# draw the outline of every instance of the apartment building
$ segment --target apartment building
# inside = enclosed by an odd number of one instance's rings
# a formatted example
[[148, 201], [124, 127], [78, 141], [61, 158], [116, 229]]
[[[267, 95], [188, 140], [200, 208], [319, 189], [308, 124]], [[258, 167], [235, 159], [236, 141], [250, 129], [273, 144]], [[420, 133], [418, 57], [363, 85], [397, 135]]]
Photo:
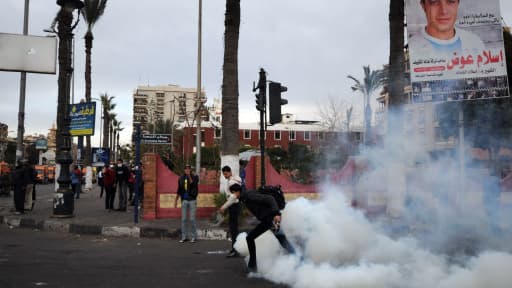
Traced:
[[[204, 89], [201, 93], [201, 98], [197, 97], [197, 88], [184, 88], [177, 85], [170, 85], [150, 86], [138, 86], [134, 92], [133, 97], [133, 124], [134, 132], [137, 124], [140, 124], [143, 131], [146, 127], [146, 124], [155, 122], [158, 120], [169, 120], [174, 123], [180, 123], [187, 122], [192, 123], [197, 115], [198, 107], [202, 106], [207, 101]], [[201, 119], [208, 119], [208, 111], [201, 109]]]

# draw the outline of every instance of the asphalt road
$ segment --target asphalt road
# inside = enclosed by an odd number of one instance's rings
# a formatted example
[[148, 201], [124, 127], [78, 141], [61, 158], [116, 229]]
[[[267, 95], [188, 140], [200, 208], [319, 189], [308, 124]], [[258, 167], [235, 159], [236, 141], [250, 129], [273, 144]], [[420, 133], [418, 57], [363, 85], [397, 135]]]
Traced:
[[245, 273], [245, 264], [242, 258], [225, 259], [225, 251], [229, 246], [228, 241], [200, 241], [196, 243], [179, 243], [174, 240], [165, 240], [140, 238], [109, 238], [37, 231], [25, 229], [10, 229], [6, 226], [0, 226], [0, 288], [14, 287], [18, 288], [29, 287], [121, 287], [125, 288], [134, 287], [143, 288], [160, 287], [224, 287], [283, 287], [258, 278], [248, 278]]

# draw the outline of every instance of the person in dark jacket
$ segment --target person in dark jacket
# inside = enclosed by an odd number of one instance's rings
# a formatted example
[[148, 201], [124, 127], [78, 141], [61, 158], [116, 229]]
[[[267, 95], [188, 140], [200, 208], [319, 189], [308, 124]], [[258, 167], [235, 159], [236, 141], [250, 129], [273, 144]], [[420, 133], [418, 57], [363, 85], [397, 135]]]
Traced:
[[116, 168], [115, 166], [116, 178], [116, 183], [118, 194], [118, 207], [117, 211], [127, 211], [127, 198], [128, 180], [130, 175], [130, 171], [128, 167], [123, 164], [123, 159], [118, 159]]
[[110, 165], [105, 165], [102, 172], [103, 174], [103, 185], [105, 189], [106, 196], [105, 201], [105, 209], [109, 211], [113, 211], [114, 207], [114, 202], [115, 194], [114, 187], [116, 179], [116, 173], [108, 166]]
[[105, 168], [101, 168], [97, 175], [97, 184], [100, 188], [100, 198], [102, 198], [104, 191], [103, 179], [104, 175], [103, 174], [103, 169]]
[[15, 214], [24, 214], [25, 186], [26, 188], [25, 181], [25, 168], [21, 162], [19, 160], [13, 172], [12, 180], [14, 188], [14, 196]]
[[24, 178], [25, 188], [24, 209], [27, 210], [33, 210], [34, 203], [35, 197], [35, 180], [37, 176], [37, 173], [33, 166], [34, 165], [28, 164], [30, 163], [25, 163], [24, 168]]
[[[199, 177], [193, 174], [191, 170], [191, 166], [187, 164], [184, 169], [184, 173], [178, 180], [178, 187], [174, 205], [176, 209], [177, 205], [178, 199], [181, 199], [182, 214], [181, 219], [181, 238], [180, 243], [187, 241], [188, 234], [191, 234], [190, 242], [193, 243], [197, 240], [197, 233], [195, 217], [197, 205], [196, 198], [197, 200]], [[186, 216], [188, 211], [188, 217]]]
[[257, 272], [256, 248], [255, 243], [255, 239], [268, 230], [271, 229], [282, 247], [289, 253], [295, 253], [295, 250], [291, 244], [287, 239], [285, 234], [280, 230], [281, 214], [277, 204], [275, 200], [272, 196], [263, 194], [253, 190], [242, 191], [242, 186], [239, 184], [232, 184], [229, 188], [230, 192], [240, 200], [246, 207], [260, 222], [254, 229], [249, 232], [246, 238], [249, 252], [248, 272]]

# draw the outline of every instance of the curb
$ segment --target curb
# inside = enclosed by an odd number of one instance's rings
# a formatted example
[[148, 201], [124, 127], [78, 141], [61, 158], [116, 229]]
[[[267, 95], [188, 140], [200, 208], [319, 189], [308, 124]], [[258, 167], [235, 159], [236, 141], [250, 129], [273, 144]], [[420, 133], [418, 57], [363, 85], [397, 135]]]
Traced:
[[[57, 220], [47, 219], [49, 220], [39, 220], [16, 216], [4, 216], [0, 215], [0, 224], [4, 224], [12, 228], [22, 228], [74, 234], [103, 236], [110, 237], [122, 237], [145, 238], [164, 238], [179, 239], [181, 231], [180, 229], [171, 230], [162, 228], [129, 226], [107, 226], [70, 223], [72, 224], [63, 223]], [[228, 240], [228, 234], [225, 230], [217, 228], [197, 229], [198, 240]]]

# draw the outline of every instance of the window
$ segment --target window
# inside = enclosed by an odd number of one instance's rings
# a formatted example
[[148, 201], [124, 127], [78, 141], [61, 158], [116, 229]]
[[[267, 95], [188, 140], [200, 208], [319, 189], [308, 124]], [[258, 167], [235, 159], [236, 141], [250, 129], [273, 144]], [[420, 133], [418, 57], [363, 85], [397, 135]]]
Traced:
[[274, 139], [277, 140], [281, 140], [281, 131], [275, 131], [274, 134]]
[[304, 131], [304, 140], [309, 141], [311, 140], [311, 132], [309, 131]]
[[251, 131], [249, 130], [244, 130], [244, 139], [251, 139]]
[[289, 132], [289, 139], [292, 140], [296, 140], [296, 135], [295, 130], [294, 132], [293, 130]]
[[221, 132], [223, 131], [219, 128], [215, 128], [215, 136], [213, 136], [217, 139], [221, 138], [222, 134]]

